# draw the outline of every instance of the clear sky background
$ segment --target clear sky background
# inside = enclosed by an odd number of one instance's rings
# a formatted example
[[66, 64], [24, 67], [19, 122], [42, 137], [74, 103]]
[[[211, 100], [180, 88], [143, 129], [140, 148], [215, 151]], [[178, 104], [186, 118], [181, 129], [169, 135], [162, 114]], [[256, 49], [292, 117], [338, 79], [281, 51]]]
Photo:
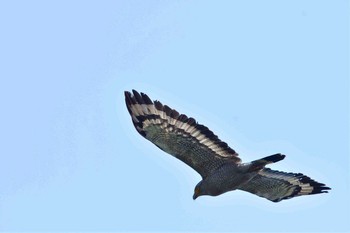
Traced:
[[[149, 231], [174, 232], [178, 231], [243, 232], [333, 232], [350, 231], [349, 118], [349, 2], [344, 0], [324, 1], [259, 1], [138, 1], [0, 1], [0, 143], [0, 231]], [[230, 192], [218, 197], [202, 197], [192, 201], [193, 190], [200, 178], [198, 174], [181, 162], [163, 152], [139, 135], [133, 127], [124, 102], [123, 91], [132, 89], [140, 90], [206, 125], [240, 154], [243, 161], [248, 161], [279, 152], [286, 154], [286, 159], [269, 167], [290, 172], [301, 172], [332, 187], [330, 194], [302, 197], [276, 203], [240, 191]]]

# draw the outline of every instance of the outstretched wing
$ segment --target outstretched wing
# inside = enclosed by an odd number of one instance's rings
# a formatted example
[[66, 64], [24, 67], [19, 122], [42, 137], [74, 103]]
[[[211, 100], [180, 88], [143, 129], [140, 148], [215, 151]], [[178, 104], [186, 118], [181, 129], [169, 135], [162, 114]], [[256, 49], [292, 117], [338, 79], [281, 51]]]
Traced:
[[229, 147], [226, 143], [221, 141], [215, 134], [206, 127], [197, 123], [193, 118], [188, 118], [185, 114], [180, 114], [175, 110], [170, 108], [166, 105], [162, 105], [159, 101], [152, 102], [148, 96], [143, 93], [139, 94], [137, 91], [133, 90], [133, 95], [129, 92], [125, 91], [125, 99], [128, 110], [132, 118], [133, 123], [137, 131], [143, 136], [164, 151], [172, 155], [181, 160], [194, 169], [204, 178], [228, 160], [234, 163], [240, 163], [240, 159], [235, 151]]
[[241, 190], [249, 192], [268, 199], [274, 202], [278, 202], [282, 200], [292, 198], [298, 196], [315, 194], [322, 193], [327, 193], [330, 188], [321, 183], [319, 183], [304, 175], [300, 173], [289, 173], [272, 170], [268, 168], [263, 168], [265, 169], [260, 170], [256, 176], [248, 182], [240, 187]]

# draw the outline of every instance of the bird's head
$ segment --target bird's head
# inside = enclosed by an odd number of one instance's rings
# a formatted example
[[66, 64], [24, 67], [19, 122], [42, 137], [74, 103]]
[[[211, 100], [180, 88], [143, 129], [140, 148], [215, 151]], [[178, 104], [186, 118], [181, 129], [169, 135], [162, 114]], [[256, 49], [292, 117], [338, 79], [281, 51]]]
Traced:
[[203, 184], [202, 180], [201, 182], [199, 182], [196, 186], [194, 190], [193, 199], [194, 200], [198, 197], [202, 195], [205, 195], [205, 191], [204, 193], [205, 190], [202, 184]]
[[197, 197], [205, 195], [213, 196], [217, 196], [223, 193], [224, 192], [219, 189], [218, 189], [216, 185], [212, 185], [212, 183], [207, 180], [201, 180], [196, 186], [194, 190], [193, 199], [194, 201]]

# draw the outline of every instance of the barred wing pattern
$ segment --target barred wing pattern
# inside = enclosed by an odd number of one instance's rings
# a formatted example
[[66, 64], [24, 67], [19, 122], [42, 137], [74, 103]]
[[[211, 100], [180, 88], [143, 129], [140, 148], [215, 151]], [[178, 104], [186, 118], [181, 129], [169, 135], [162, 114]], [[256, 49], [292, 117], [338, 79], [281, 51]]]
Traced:
[[159, 101], [152, 102], [146, 94], [133, 90], [132, 93], [125, 91], [125, 99], [128, 110], [132, 118], [133, 123], [137, 131], [144, 137], [166, 152], [181, 160], [194, 169], [204, 178], [209, 175], [229, 159], [233, 164], [241, 162], [238, 154], [225, 143], [220, 140], [215, 134], [206, 127], [196, 122], [194, 118], [189, 118], [183, 114], [179, 114], [176, 110], [172, 109], [166, 105], [162, 105]]
[[300, 173], [289, 173], [268, 169], [270, 168], [264, 168], [252, 179], [247, 183], [243, 185], [238, 189], [240, 189], [265, 198], [274, 202], [278, 202], [282, 200], [292, 198], [297, 196], [314, 194], [321, 193], [327, 193], [326, 190], [330, 190], [330, 188], [325, 186], [325, 184], [319, 183], [304, 175]]

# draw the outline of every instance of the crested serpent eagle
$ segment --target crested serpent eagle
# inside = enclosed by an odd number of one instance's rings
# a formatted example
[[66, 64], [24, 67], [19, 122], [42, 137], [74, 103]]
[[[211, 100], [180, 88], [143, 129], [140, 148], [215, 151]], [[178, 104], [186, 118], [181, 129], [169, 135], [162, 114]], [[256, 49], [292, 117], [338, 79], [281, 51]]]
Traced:
[[153, 143], [162, 150], [170, 154], [179, 159], [194, 169], [201, 175], [202, 179], [196, 186], [194, 191], [193, 200], [202, 195], [216, 196], [226, 192], [236, 190], [243, 190], [275, 202], [299, 196], [322, 193], [326, 193], [330, 188], [300, 173], [288, 173], [270, 169], [264, 167], [268, 164], [274, 163], [284, 159], [285, 155], [279, 153], [246, 163], [242, 163], [237, 153], [205, 126], [197, 123], [195, 119], [179, 113], [158, 101], [153, 101], [145, 94], [133, 90], [132, 93], [125, 91], [125, 99], [127, 108], [131, 116], [134, 125], [138, 133]]

